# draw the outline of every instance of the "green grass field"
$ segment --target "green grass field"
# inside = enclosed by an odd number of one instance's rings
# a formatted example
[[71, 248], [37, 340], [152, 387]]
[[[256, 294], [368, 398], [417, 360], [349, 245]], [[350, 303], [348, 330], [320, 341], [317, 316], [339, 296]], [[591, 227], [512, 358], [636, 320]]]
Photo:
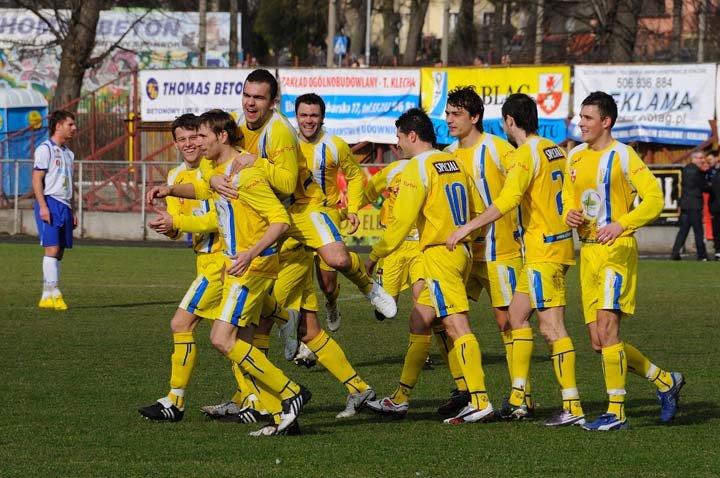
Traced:
[[[36, 306], [41, 286], [41, 248], [33, 244], [0, 244], [4, 272], [0, 287], [2, 313], [0, 387], [0, 477], [57, 476], [151, 476], [216, 477], [293, 476], [394, 477], [473, 476], [720, 476], [718, 384], [718, 301], [720, 297], [720, 264], [647, 260], [641, 262], [638, 315], [623, 324], [622, 335], [662, 367], [682, 371], [687, 378], [680, 412], [672, 426], [660, 425], [654, 387], [634, 375], [629, 379], [627, 411], [631, 426], [629, 431], [604, 434], [572, 429], [547, 430], [541, 423], [560, 403], [547, 347], [538, 335], [533, 367], [534, 395], [539, 404], [540, 420], [514, 423], [498, 422], [456, 427], [444, 425], [434, 411], [453, 387], [449, 374], [433, 346], [436, 369], [422, 374], [406, 419], [392, 421], [364, 412], [344, 422], [333, 418], [344, 407], [345, 389], [321, 368], [301, 369], [280, 359], [277, 347], [270, 352], [275, 363], [313, 391], [313, 398], [301, 417], [302, 437], [249, 438], [246, 434], [258, 426], [218, 423], [203, 417], [198, 407], [227, 399], [234, 388], [229, 365], [209, 344], [207, 325], [203, 323], [196, 334], [199, 346], [198, 364], [188, 393], [185, 420], [174, 424], [143, 421], [136, 410], [167, 393], [171, 344], [168, 321], [194, 275], [194, 257], [191, 251], [177, 248], [78, 246], [63, 259], [62, 289], [71, 310], [64, 312], [41, 311]], [[382, 395], [391, 392], [399, 376], [407, 341], [408, 296], [403, 295], [397, 320], [380, 322], [349, 283], [342, 282], [343, 327], [334, 335], [361, 375]], [[586, 412], [593, 417], [605, 410], [605, 396], [599, 358], [590, 349], [580, 312], [576, 267], [568, 276], [570, 286], [567, 325], [578, 352], [577, 376]], [[510, 386], [500, 340], [485, 299], [473, 307], [471, 318], [482, 348], [488, 387], [493, 403], [499, 407]]]

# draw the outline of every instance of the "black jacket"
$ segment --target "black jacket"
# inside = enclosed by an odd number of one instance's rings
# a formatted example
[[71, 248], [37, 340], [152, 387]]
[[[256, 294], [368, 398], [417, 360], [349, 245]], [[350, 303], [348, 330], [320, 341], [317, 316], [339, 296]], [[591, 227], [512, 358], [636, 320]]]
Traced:
[[720, 169], [716, 168], [712, 173], [708, 174], [710, 191], [709, 206], [710, 212], [714, 215], [720, 215]]
[[683, 169], [681, 179], [681, 191], [680, 206], [681, 210], [703, 210], [703, 192], [708, 190], [704, 172], [699, 167], [693, 163], [688, 163]]

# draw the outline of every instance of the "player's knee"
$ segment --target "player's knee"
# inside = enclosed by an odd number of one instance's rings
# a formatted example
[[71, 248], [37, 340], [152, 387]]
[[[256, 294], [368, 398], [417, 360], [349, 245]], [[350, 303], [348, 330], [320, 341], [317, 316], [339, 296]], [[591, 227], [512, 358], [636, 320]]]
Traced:
[[339, 254], [333, 257], [331, 261], [327, 263], [335, 269], [341, 272], [349, 272], [352, 266], [352, 262], [349, 254], [345, 253], [343, 254]]
[[210, 336], [210, 340], [212, 344], [218, 351], [224, 355], [227, 355], [231, 351], [234, 344], [234, 340], [230, 337], [216, 329], [212, 329]]

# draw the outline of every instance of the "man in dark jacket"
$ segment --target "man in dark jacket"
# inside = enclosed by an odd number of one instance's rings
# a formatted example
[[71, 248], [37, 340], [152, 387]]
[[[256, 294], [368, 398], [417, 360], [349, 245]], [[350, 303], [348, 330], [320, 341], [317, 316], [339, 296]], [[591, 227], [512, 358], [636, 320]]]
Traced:
[[684, 167], [681, 178], [681, 185], [679, 230], [675, 240], [670, 259], [680, 260], [680, 251], [684, 244], [691, 227], [694, 233], [697, 255], [697, 260], [707, 261], [707, 254], [704, 241], [703, 226], [703, 192], [708, 191], [705, 175], [702, 169], [705, 163], [705, 155], [703, 151], [694, 151], [691, 155], [691, 162]]
[[708, 170], [706, 174], [710, 189], [709, 209], [712, 219], [712, 227], [714, 247], [715, 252], [714, 257], [716, 261], [720, 259], [720, 164], [718, 161], [718, 151], [711, 151], [707, 156]]

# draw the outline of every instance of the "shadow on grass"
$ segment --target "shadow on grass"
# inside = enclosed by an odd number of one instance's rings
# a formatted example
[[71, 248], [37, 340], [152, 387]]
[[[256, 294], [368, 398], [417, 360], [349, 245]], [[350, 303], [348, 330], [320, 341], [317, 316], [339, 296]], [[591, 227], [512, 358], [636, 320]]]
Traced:
[[[354, 367], [366, 367], [393, 364], [403, 365], [405, 356], [404, 354], [391, 355], [379, 356], [372, 360], [360, 361], [353, 362]], [[482, 353], [482, 360], [483, 366], [490, 364], [506, 363], [505, 355], [486, 353]], [[446, 365], [443, 359], [439, 354], [431, 353], [430, 355], [436, 369], [438, 367], [446, 368]], [[400, 373], [400, 369], [398, 369], [398, 374]]]
[[176, 305], [179, 303], [176, 301], [149, 301], [147, 302], [130, 303], [112, 304], [95, 305], [73, 306], [72, 308], [73, 310], [77, 309], [88, 310], [98, 309], [119, 308], [129, 308], [146, 306], [161, 305]]

